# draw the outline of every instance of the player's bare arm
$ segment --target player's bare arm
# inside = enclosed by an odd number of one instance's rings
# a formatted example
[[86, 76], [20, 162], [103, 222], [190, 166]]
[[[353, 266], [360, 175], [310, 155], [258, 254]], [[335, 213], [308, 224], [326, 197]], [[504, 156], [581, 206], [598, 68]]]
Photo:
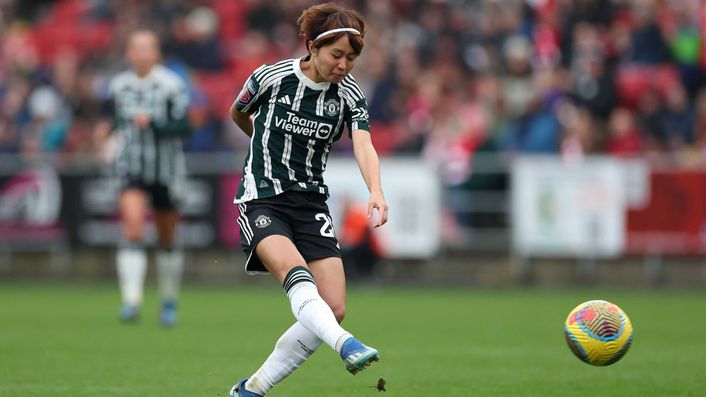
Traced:
[[388, 207], [381, 187], [380, 168], [379, 158], [371, 140], [370, 132], [362, 130], [356, 130], [352, 132], [352, 138], [354, 154], [362, 175], [370, 192], [370, 196], [368, 204], [368, 217], [372, 218], [374, 209], [378, 209], [379, 215], [373, 227], [377, 228], [385, 224], [388, 218]]
[[247, 136], [252, 137], [253, 132], [253, 128], [251, 119], [249, 114], [238, 111], [236, 107], [235, 101], [230, 108], [230, 112], [232, 119], [236, 124]]

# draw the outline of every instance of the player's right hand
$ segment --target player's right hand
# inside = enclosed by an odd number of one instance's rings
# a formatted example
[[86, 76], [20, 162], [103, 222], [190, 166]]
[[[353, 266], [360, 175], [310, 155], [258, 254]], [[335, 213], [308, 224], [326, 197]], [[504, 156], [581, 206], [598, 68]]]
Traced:
[[142, 113], [140, 114], [136, 114], [133, 119], [134, 122], [138, 128], [143, 129], [147, 128], [148, 127], [150, 123], [150, 119], [149, 115]]

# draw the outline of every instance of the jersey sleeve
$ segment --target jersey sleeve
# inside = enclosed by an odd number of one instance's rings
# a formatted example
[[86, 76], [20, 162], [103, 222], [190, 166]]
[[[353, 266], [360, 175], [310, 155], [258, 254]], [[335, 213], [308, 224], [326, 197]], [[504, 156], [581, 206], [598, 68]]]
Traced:
[[346, 123], [348, 127], [349, 132], [349, 136], [353, 134], [351, 133], [356, 130], [362, 130], [370, 132], [369, 119], [367, 103], [366, 99], [362, 98], [357, 101], [351, 105], [346, 119]]
[[101, 98], [100, 103], [100, 115], [104, 117], [104, 118], [108, 118], [112, 120], [116, 117], [115, 102], [114, 89], [114, 84], [110, 84], [110, 85], [105, 96]]
[[236, 109], [241, 112], [245, 113], [249, 112], [251, 108], [254, 108], [253, 104], [257, 101], [260, 93], [260, 83], [256, 77], [258, 71], [262, 69], [262, 67], [260, 67], [247, 79], [242, 89], [238, 95], [236, 102]]
[[188, 108], [190, 99], [187, 87], [180, 79], [175, 78], [170, 88], [167, 100], [167, 117], [162, 123], [152, 122], [152, 127], [158, 134], [183, 137], [188, 136], [191, 132], [191, 128], [188, 116]]
[[362, 130], [370, 132], [368, 108], [367, 101], [362, 91], [353, 77], [349, 75], [340, 83], [341, 95], [345, 100], [346, 106], [345, 121], [349, 131], [349, 136], [352, 136], [352, 132], [356, 130]]
[[117, 80], [114, 76], [108, 85], [105, 95], [101, 98], [100, 105], [100, 115], [104, 118], [110, 121], [111, 126], [110, 131], [115, 132], [118, 127], [123, 121], [122, 121], [116, 107], [116, 95], [118, 88]]

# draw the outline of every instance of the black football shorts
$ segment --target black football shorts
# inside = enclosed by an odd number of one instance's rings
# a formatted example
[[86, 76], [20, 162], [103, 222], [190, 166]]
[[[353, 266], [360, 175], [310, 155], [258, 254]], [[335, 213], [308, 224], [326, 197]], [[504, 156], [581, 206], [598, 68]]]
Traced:
[[121, 178], [121, 190], [124, 190], [134, 188], [139, 189], [145, 192], [149, 198], [152, 206], [156, 210], [175, 210], [178, 208], [179, 202], [178, 198], [174, 196], [166, 185], [159, 183], [146, 183], [140, 179], [130, 178]]
[[326, 196], [315, 192], [299, 191], [288, 191], [272, 197], [252, 200], [238, 205], [240, 214], [237, 220], [240, 227], [241, 246], [248, 257], [245, 268], [247, 273], [266, 273], [267, 271], [255, 252], [258, 243], [270, 235], [281, 235], [290, 239], [294, 244], [307, 263], [314, 260], [332, 257], [341, 257], [340, 248], [336, 238], [332, 221], [326, 201]]

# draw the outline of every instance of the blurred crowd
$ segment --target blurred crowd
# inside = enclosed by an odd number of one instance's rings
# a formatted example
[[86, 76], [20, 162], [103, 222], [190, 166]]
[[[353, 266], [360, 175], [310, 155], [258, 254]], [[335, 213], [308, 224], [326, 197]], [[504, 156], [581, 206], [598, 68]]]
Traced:
[[[367, 95], [374, 140], [381, 155], [417, 155], [441, 167], [447, 187], [468, 184], [476, 153], [491, 153], [501, 160], [519, 153], [557, 153], [571, 160], [598, 153], [697, 167], [706, 165], [706, 5], [701, 0], [353, 0], [341, 2], [362, 12], [367, 22], [366, 46], [353, 74]], [[295, 22], [302, 9], [316, 2], [305, 0], [0, 0], [0, 153], [18, 153], [29, 141], [49, 152], [101, 157], [109, 143], [110, 125], [100, 114], [110, 78], [124, 67], [123, 46], [126, 33], [137, 27], [151, 27], [161, 36], [165, 64], [186, 79], [192, 92], [191, 117], [195, 131], [185, 143], [186, 150], [203, 152], [243, 150], [248, 142], [228, 118], [228, 108], [247, 76], [261, 64], [306, 53]], [[344, 139], [336, 150], [350, 150]]]

